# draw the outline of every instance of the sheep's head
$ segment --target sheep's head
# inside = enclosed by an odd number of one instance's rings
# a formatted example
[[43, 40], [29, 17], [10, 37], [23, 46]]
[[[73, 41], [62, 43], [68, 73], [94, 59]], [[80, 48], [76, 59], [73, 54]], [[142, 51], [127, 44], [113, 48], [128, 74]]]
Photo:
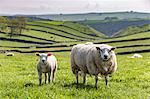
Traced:
[[49, 54], [41, 53], [37, 53], [36, 56], [39, 56], [40, 60], [40, 62], [46, 64], [47, 63], [47, 59], [49, 55], [50, 56], [53, 54], [47, 53]]
[[115, 50], [115, 47], [107, 46], [99, 46], [101, 47], [96, 47], [96, 49], [97, 49], [102, 60], [107, 61], [111, 58], [112, 54], [112, 51]]

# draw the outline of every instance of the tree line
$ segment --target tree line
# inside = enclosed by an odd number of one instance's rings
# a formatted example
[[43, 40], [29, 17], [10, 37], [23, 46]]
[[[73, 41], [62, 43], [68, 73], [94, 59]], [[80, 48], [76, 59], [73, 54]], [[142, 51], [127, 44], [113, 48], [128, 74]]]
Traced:
[[22, 17], [16, 17], [12, 19], [6, 18], [8, 17], [2, 17], [1, 15], [0, 20], [0, 32], [5, 32], [9, 35], [7, 36], [10, 36], [10, 38], [14, 36], [18, 36], [21, 35], [22, 31], [27, 28], [26, 27], [27, 22], [26, 18]]

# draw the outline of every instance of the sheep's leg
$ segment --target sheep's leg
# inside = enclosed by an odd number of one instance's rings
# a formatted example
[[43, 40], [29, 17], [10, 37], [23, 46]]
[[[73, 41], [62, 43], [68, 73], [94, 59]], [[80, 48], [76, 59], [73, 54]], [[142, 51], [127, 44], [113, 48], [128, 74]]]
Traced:
[[42, 72], [38, 72], [39, 80], [39, 84], [41, 87], [42, 79]]
[[47, 74], [45, 72], [45, 83], [46, 85], [47, 78]]
[[97, 89], [98, 77], [98, 75], [95, 75], [95, 88]]
[[83, 73], [83, 84], [87, 83], [86, 82], [86, 73]]
[[76, 70], [76, 82], [78, 86], [78, 70]]
[[106, 86], [108, 86], [108, 82], [109, 76], [107, 75], [106, 74], [105, 79]]
[[50, 83], [50, 80], [51, 72], [48, 72], [48, 83]]

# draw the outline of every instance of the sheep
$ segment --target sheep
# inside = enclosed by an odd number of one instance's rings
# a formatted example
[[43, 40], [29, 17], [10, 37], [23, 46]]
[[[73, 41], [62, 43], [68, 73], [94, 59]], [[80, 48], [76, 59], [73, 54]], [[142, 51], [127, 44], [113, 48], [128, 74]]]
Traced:
[[48, 74], [48, 83], [50, 83], [50, 78], [53, 83], [55, 73], [57, 69], [57, 60], [55, 56], [53, 54], [49, 53], [48, 54], [42, 53], [40, 54], [38, 53], [35, 55], [39, 56], [39, 60], [37, 64], [37, 68], [39, 80], [39, 85], [41, 85], [42, 81], [42, 73], [46, 74], [45, 75], [45, 83], [46, 85], [47, 77], [47, 72]]
[[99, 73], [105, 77], [105, 82], [107, 87], [108, 86], [108, 82], [109, 74], [111, 74], [115, 72], [117, 68], [117, 62], [115, 52], [114, 53], [115, 47], [110, 46], [105, 44], [98, 44], [100, 45], [92, 44], [77, 44], [76, 46], [75, 44], [71, 50], [71, 68], [74, 75], [75, 73], [76, 77], [76, 82], [78, 87], [78, 74], [80, 70], [83, 77], [83, 84], [85, 84], [86, 80], [86, 74], [94, 75], [95, 77], [95, 86], [97, 89], [98, 75]]
[[143, 56], [139, 54], [135, 54], [132, 56], [128, 58], [142, 58]]
[[14, 56], [14, 53], [8, 52], [7, 51], [6, 56]]
[[86, 42], [85, 45], [89, 45], [94, 43], [93, 42]]

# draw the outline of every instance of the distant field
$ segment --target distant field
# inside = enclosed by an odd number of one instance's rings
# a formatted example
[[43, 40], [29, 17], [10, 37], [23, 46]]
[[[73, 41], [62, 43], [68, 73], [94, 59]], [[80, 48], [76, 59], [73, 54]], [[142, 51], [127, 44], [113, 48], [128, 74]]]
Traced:
[[[52, 14], [48, 15], [36, 15], [37, 18], [48, 19], [54, 20], [67, 21], [76, 21], [91, 20], [103, 20], [107, 17], [117, 17], [119, 19], [146, 19], [150, 18], [150, 13], [146, 13], [134, 12], [130, 11], [132, 12], [114, 12], [110, 13], [112, 12], [108, 13], [110, 12], [106, 13], [107, 12], [101, 13], [91, 13], [75, 14], [56, 14], [50, 15]], [[32, 16], [30, 17], [34, 17], [36, 16]]]

